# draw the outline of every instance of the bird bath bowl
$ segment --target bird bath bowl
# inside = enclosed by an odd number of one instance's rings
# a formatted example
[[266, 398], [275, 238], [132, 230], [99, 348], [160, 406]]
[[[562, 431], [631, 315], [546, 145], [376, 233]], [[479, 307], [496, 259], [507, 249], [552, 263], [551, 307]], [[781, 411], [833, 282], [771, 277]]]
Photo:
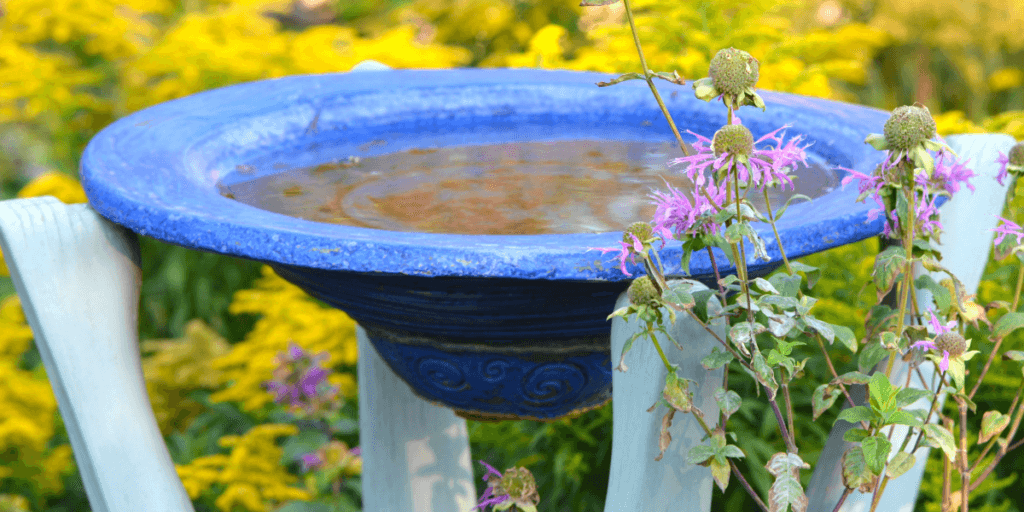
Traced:
[[[635, 81], [599, 89], [594, 83], [609, 79], [605, 74], [530, 70], [397, 70], [278, 78], [222, 88], [171, 101], [132, 114], [103, 129], [88, 145], [81, 163], [82, 181], [92, 207], [104, 217], [137, 233], [177, 245], [264, 262], [311, 295], [346, 312], [363, 327], [382, 358], [420, 397], [452, 408], [467, 418], [551, 420], [600, 406], [611, 397], [610, 312], [629, 279], [620, 272], [616, 258], [588, 249], [618, 246], [621, 226], [584, 225], [560, 234], [444, 234], [333, 224], [278, 213], [231, 198], [249, 182], [274, 179], [281, 172], [332, 163], [340, 177], [348, 164], [410, 150], [548, 143], [568, 151], [569, 162], [586, 160], [582, 149], [606, 142], [611, 145], [671, 143], [671, 132], [645, 84]], [[869, 173], [882, 157], [863, 141], [868, 132], [880, 132], [888, 113], [860, 106], [763, 91], [768, 110], [744, 109], [739, 113], [756, 138], [789, 122], [789, 135], [806, 135], [810, 162]], [[819, 198], [791, 206], [778, 226], [789, 257], [794, 258], [877, 235], [883, 220], [867, 221], [870, 205], [856, 203], [857, 187], [838, 188], [838, 170]], [[695, 99], [689, 86], [667, 91], [666, 102], [680, 127], [709, 137], [726, 122], [724, 107]], [[772, 262], [750, 260], [752, 275], [764, 275], [782, 260], [768, 225], [761, 228]], [[668, 245], [661, 253], [668, 275], [682, 275], [679, 248]], [[713, 272], [708, 255], [698, 252], [691, 261], [692, 276], [708, 281]], [[386, 168], [377, 188], [402, 187], [401, 179], [388, 180]], [[731, 268], [720, 252], [717, 262], [725, 273]]]

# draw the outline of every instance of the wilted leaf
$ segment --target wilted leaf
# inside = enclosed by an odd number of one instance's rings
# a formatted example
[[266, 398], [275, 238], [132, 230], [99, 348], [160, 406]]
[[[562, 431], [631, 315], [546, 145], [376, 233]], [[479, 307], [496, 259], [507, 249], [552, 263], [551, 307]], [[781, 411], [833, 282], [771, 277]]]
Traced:
[[710, 467], [713, 478], [722, 492], [725, 492], [730, 480], [730, 471], [731, 467], [728, 461], [725, 457], [717, 455], [710, 460]]
[[889, 463], [885, 473], [891, 478], [897, 478], [911, 469], [914, 465], [916, 461], [915, 456], [911, 453], [900, 451], [893, 458]]
[[710, 354], [709, 354], [702, 359], [701, 363], [704, 368], [708, 370], [713, 370], [723, 366], [731, 362], [734, 358], [730, 352], [720, 350], [716, 346]]
[[841, 394], [840, 391], [830, 384], [822, 384], [816, 388], [812, 395], [812, 418], [815, 420], [828, 409], [832, 406]]
[[646, 80], [646, 78], [643, 74], [637, 73], [626, 73], [608, 82], [598, 82], [596, 85], [600, 87], [605, 87], [609, 86], [626, 81], [631, 80], [638, 79], [642, 79]]
[[669, 431], [675, 413], [675, 409], [670, 409], [663, 417], [659, 437], [659, 453], [654, 460], [659, 461], [663, 458], [664, 452], [667, 448], [671, 440], [671, 435]]
[[797, 454], [780, 452], [773, 455], [765, 467], [776, 478], [770, 490], [768, 498], [769, 502], [769, 512], [784, 512], [791, 507], [793, 512], [805, 512], [808, 505], [808, 500], [800, 483], [799, 473], [800, 469], [810, 469], [809, 464], [805, 463]]
[[889, 246], [876, 257], [876, 262], [872, 274], [877, 289], [878, 301], [880, 301], [889, 293], [897, 279], [902, 273], [906, 265], [906, 254], [902, 246]]
[[875, 486], [877, 475], [873, 474], [867, 466], [861, 446], [853, 446], [844, 453], [842, 461], [843, 473], [843, 482], [846, 487], [852, 489], [857, 489], [864, 493], [872, 492]]
[[691, 411], [692, 407], [692, 394], [688, 388], [690, 383], [689, 379], [681, 378], [673, 371], [666, 375], [666, 383], [663, 392], [663, 396], [668, 403], [676, 410], [686, 413]]
[[604, 6], [613, 4], [618, 2], [621, 0], [581, 0], [580, 6], [586, 7], [593, 6]]
[[978, 442], [983, 443], [1000, 434], [1008, 425], [1011, 418], [1007, 415], [1005, 415], [998, 411], [986, 411], [983, 415], [981, 427]]
[[736, 412], [739, 408], [742, 402], [741, 396], [731, 390], [726, 390], [723, 388], [718, 388], [715, 392], [714, 397], [718, 405], [721, 412], [724, 413], [727, 418]]

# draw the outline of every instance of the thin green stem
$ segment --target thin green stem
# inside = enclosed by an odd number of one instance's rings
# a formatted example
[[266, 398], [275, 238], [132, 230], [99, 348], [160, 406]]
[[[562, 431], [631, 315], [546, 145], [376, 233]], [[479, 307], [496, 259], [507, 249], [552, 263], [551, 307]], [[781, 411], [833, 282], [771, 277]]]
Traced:
[[647, 65], [638, 34], [629, 0], [623, 0], [624, 9], [632, 32], [634, 43], [638, 53], [646, 81], [676, 138], [679, 145], [684, 155], [689, 156], [689, 153], [680, 133], [660, 95], [653, 81], [653, 74]]
[[665, 367], [668, 372], [672, 372], [674, 368], [668, 360], [657, 339], [655, 334], [650, 330], [648, 330], [648, 335], [652, 341], [658, 353], [662, 360]]
[[1022, 284], [1024, 284], [1024, 264], [1020, 265], [1013, 303], [1010, 311], [1015, 312], [1019, 304], [1019, 299], [1021, 295], [1022, 288]]
[[[907, 219], [902, 219], [903, 243], [907, 259], [903, 272], [903, 278], [900, 290], [901, 295], [897, 320], [898, 324], [896, 333], [898, 337], [902, 338], [904, 330], [908, 298], [912, 282], [913, 266], [913, 238], [916, 221], [915, 214], [915, 191], [911, 189], [909, 195], [909, 205]], [[899, 347], [890, 350], [885, 375], [890, 377]]]
[[766, 186], [763, 190], [769, 220], [775, 236], [785, 266], [789, 275], [794, 275], [794, 271], [791, 267], [783, 246], [776, 224], [768, 192], [768, 188]]

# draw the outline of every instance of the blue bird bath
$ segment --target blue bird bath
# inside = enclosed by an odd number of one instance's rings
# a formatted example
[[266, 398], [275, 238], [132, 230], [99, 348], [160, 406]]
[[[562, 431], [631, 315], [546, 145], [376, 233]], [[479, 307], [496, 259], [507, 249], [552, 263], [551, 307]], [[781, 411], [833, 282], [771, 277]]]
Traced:
[[[313, 166], [353, 155], [371, 156], [414, 148], [437, 148], [531, 141], [672, 141], [671, 132], [645, 84], [637, 80], [602, 89], [594, 84], [609, 78], [602, 74], [560, 71], [475, 70], [403, 70], [289, 77], [225, 87], [157, 105], [121, 119], [101, 131], [87, 146], [80, 166], [83, 184], [92, 207], [104, 217], [137, 233], [182, 246], [264, 262], [315, 297], [348, 313], [365, 329], [381, 357], [423, 398], [453, 408], [462, 416], [484, 419], [555, 419], [600, 406], [611, 397], [610, 311], [628, 282], [613, 257], [588, 249], [617, 246], [622, 232], [526, 235], [466, 235], [392, 231], [316, 222], [259, 209], [221, 195], [220, 183], [262, 178], [289, 168]], [[806, 135], [810, 161], [871, 173], [882, 155], [863, 142], [867, 134], [880, 131], [889, 114], [861, 106], [764, 91], [767, 113], [745, 108], [739, 113], [756, 138], [789, 122], [788, 135]], [[883, 219], [866, 220], [872, 205], [856, 203], [857, 187], [847, 187], [790, 207], [778, 227], [791, 259], [880, 234]], [[679, 127], [710, 137], [725, 121], [725, 108], [695, 99], [687, 86], [665, 97]], [[761, 228], [772, 262], [750, 260], [753, 275], [769, 273], [782, 260], [768, 225]], [[700, 252], [691, 259], [691, 275], [708, 281], [713, 273], [708, 255]], [[679, 247], [667, 246], [661, 253], [668, 274], [681, 276]], [[716, 260], [724, 273], [731, 268], [721, 253]]]

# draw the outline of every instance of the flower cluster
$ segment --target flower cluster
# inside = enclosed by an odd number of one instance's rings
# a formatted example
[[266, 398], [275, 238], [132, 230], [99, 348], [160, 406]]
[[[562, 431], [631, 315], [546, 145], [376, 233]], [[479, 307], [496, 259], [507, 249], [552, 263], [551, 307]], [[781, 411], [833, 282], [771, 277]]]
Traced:
[[321, 362], [327, 360], [329, 356], [325, 351], [313, 356], [294, 343], [290, 343], [287, 351], [279, 354], [276, 360], [277, 368], [274, 372], [274, 380], [266, 382], [267, 389], [275, 394], [275, 402], [286, 405], [294, 412], [301, 412], [308, 416], [315, 416], [329, 408], [336, 408], [338, 404], [336, 400], [339, 389], [327, 383], [329, 370], [320, 366]]
[[514, 506], [518, 510], [524, 512], [536, 512], [540, 500], [535, 480], [531, 472], [525, 468], [521, 467], [510, 468], [503, 474], [485, 462], [481, 460], [479, 462], [484, 465], [487, 471], [483, 478], [488, 484], [476, 507], [482, 510], [490, 505], [495, 512], [507, 510]]

